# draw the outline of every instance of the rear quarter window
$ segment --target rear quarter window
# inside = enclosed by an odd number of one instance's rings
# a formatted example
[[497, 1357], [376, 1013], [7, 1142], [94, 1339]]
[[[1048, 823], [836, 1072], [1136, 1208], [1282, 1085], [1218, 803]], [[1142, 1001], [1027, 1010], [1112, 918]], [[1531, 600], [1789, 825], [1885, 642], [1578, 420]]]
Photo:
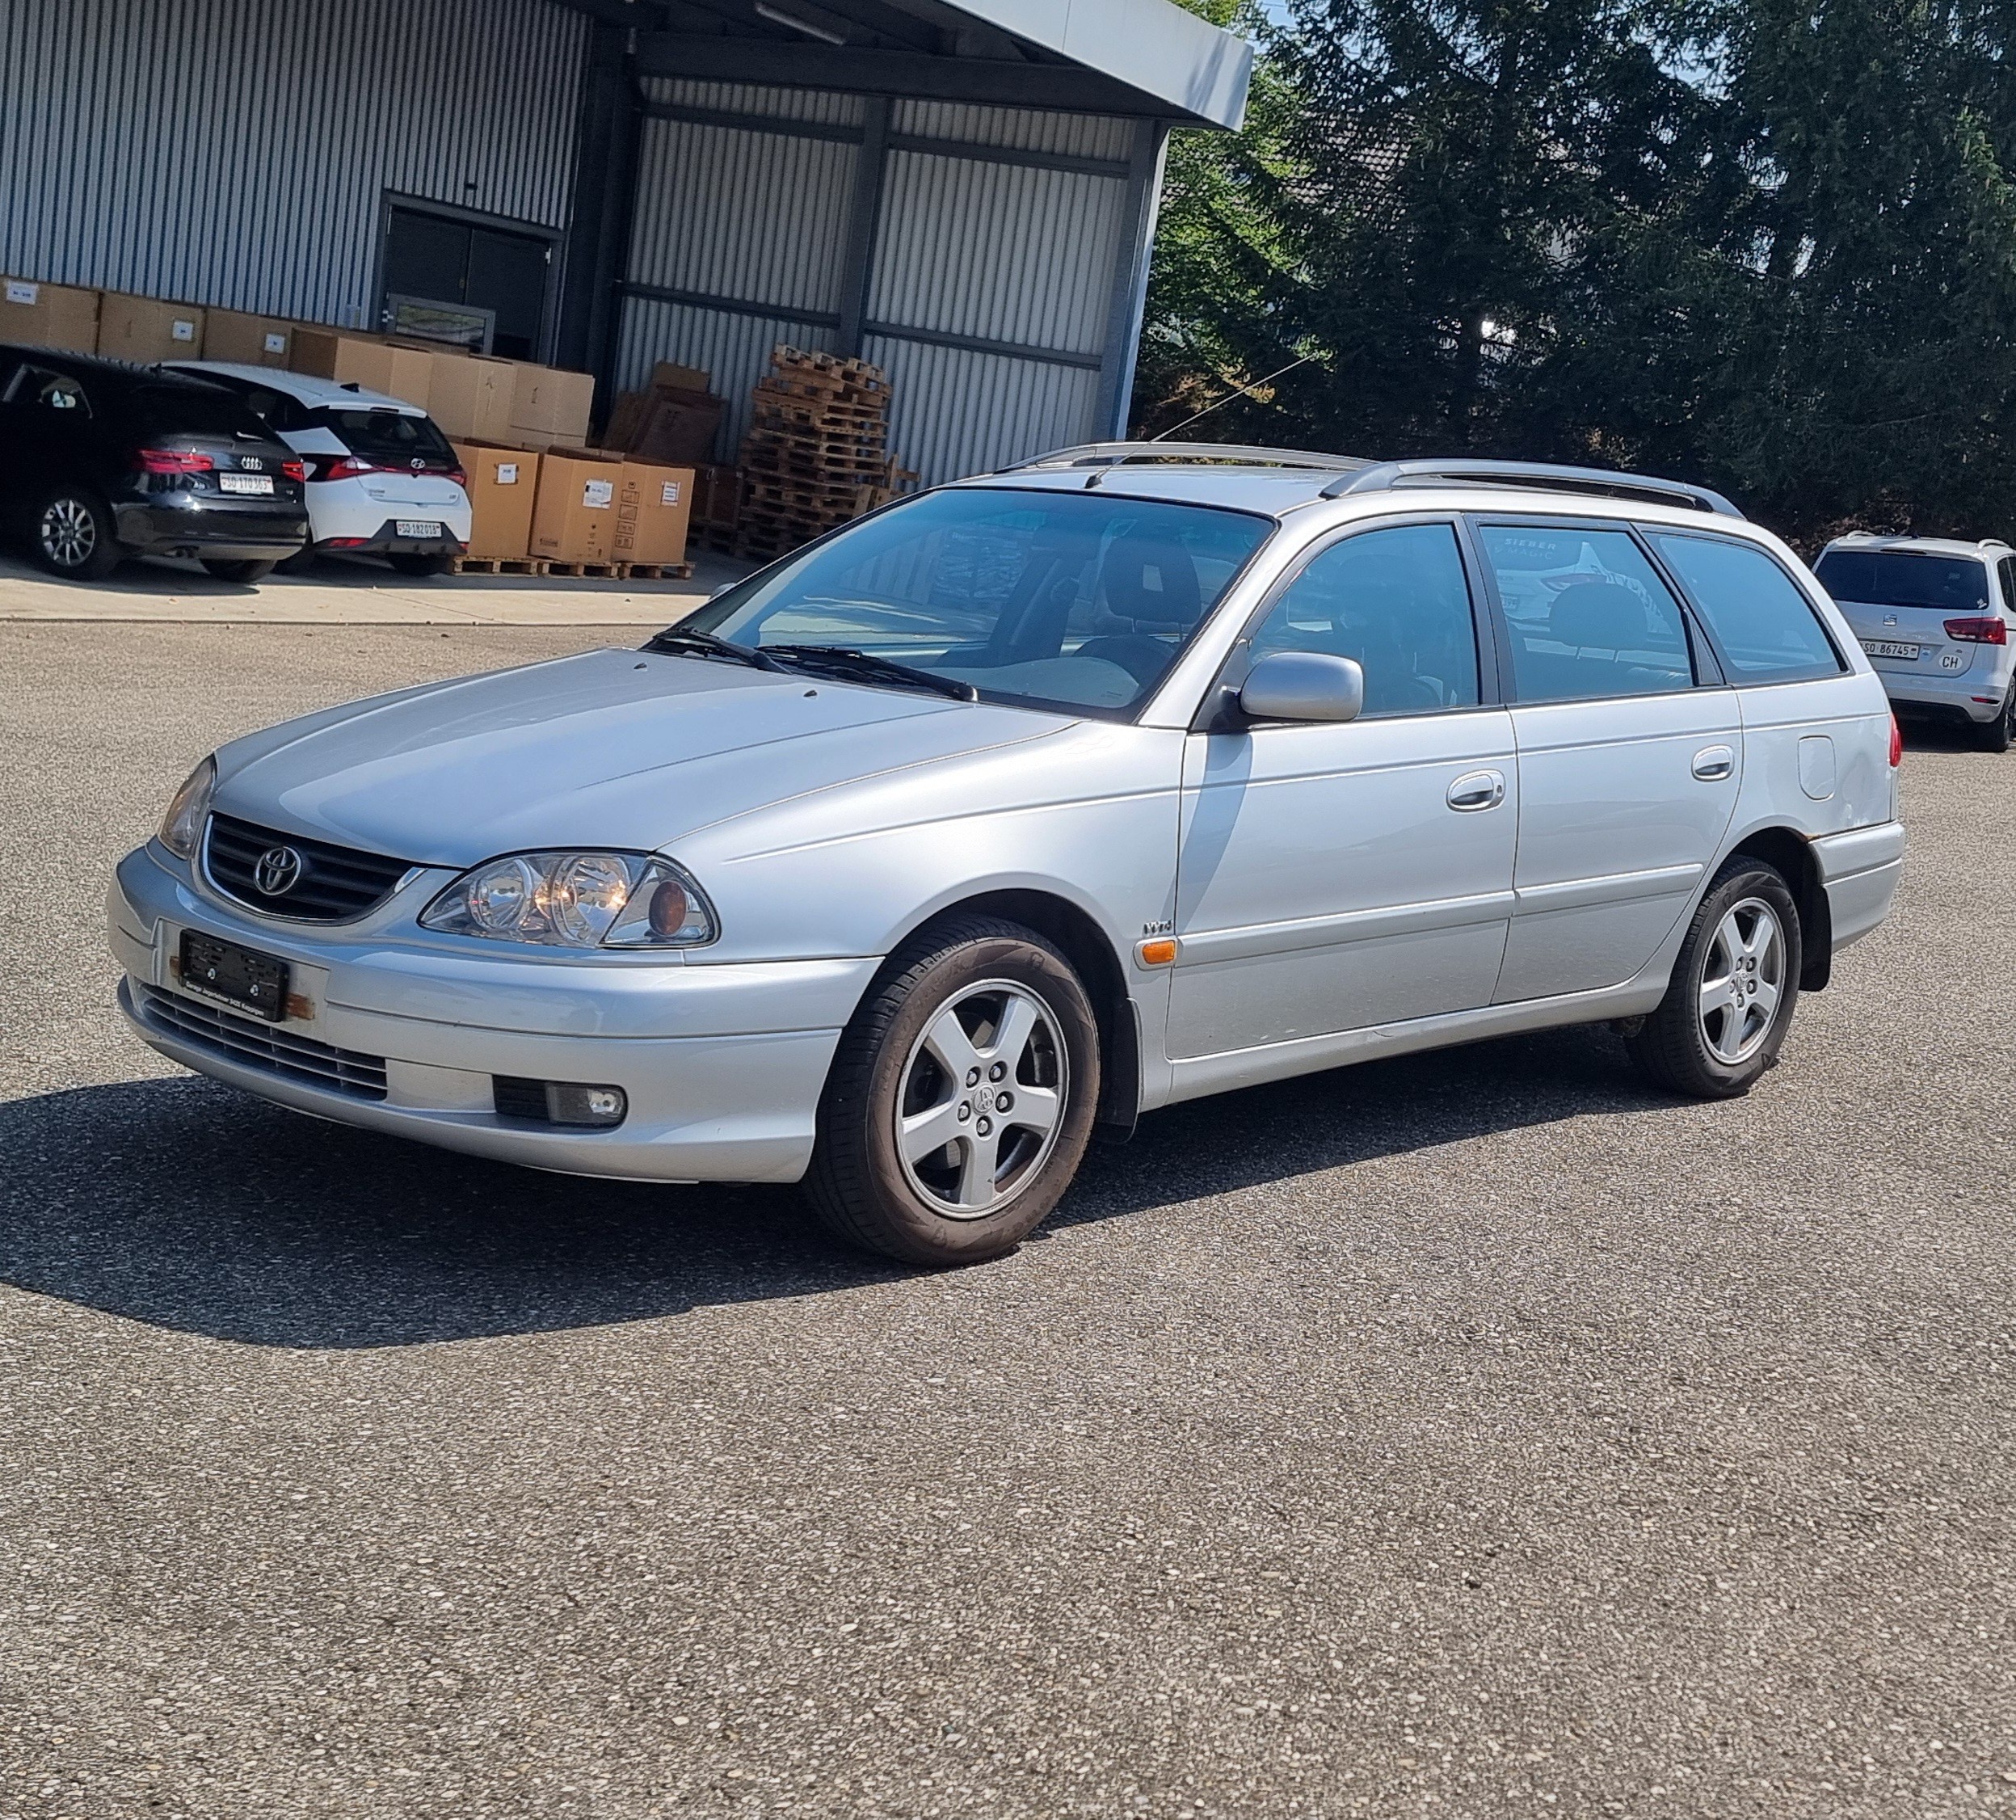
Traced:
[[1721, 538], [1648, 529], [1648, 538], [1673, 571], [1715, 639], [1732, 681], [1753, 683], [1811, 680], [1842, 674], [1846, 666], [1810, 601], [1780, 564], [1761, 549]]

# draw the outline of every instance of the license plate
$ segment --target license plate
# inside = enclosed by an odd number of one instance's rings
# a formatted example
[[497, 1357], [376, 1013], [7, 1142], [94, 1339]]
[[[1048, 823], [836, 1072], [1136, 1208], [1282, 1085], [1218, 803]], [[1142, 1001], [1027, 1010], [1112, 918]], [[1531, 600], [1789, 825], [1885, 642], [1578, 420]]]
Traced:
[[1906, 660], [1916, 660], [1921, 655], [1921, 647], [1917, 644], [1892, 641], [1865, 639], [1861, 642], [1867, 655]]
[[288, 963], [191, 930], [184, 930], [180, 942], [180, 983], [185, 991], [276, 1023], [284, 1018], [288, 981]]
[[438, 539], [443, 533], [443, 526], [440, 521], [402, 520], [396, 521], [396, 531], [398, 537], [412, 539]]
[[271, 495], [275, 490], [271, 477], [225, 472], [218, 475], [220, 488], [224, 492], [234, 494]]

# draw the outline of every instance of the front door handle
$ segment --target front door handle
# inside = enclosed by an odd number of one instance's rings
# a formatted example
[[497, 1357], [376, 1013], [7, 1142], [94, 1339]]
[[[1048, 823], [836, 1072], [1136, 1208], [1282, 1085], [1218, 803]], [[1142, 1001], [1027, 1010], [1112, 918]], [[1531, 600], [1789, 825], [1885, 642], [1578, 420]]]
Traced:
[[1709, 782], [1724, 781], [1733, 774], [1735, 756], [1732, 748], [1726, 745], [1715, 745], [1703, 749], [1695, 754], [1692, 765], [1692, 774], [1698, 780]]
[[1447, 800], [1450, 808], [1462, 812], [1475, 812], [1492, 809], [1504, 802], [1507, 785], [1504, 773], [1493, 769], [1468, 773], [1455, 779], [1448, 788]]

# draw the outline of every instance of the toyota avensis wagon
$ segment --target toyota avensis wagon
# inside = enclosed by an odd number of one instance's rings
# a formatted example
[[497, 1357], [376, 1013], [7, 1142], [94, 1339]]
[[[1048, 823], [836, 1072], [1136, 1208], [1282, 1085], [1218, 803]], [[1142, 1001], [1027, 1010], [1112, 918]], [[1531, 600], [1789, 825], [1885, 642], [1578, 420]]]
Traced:
[[177, 791], [158, 836], [120, 863], [109, 906], [124, 1008], [149, 1043], [186, 1065], [299, 1110], [481, 1155], [581, 1174], [675, 1180], [799, 1181], [842, 1235], [906, 1260], [950, 1263], [1008, 1249], [1054, 1207], [1098, 1127], [1123, 1135], [1144, 1110], [1348, 1062], [1556, 1025], [1614, 1019], [1652, 1076], [1684, 1093], [1740, 1094], [1778, 1055], [1799, 993], [1825, 985], [1833, 954], [1886, 916], [1901, 865], [1895, 727], [1882, 686], [1833, 605], [1785, 546], [1712, 495], [1639, 477], [1477, 462], [1366, 462], [1277, 452], [1117, 445], [1075, 449], [899, 503], [772, 565], [647, 642], [406, 691], [305, 717], [224, 746]]

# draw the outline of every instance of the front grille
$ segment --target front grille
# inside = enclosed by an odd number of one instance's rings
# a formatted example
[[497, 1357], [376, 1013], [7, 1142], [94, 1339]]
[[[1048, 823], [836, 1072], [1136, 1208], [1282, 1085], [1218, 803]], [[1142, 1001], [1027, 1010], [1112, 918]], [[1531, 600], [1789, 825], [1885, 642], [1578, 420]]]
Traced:
[[142, 984], [137, 987], [141, 1014], [146, 1022], [232, 1061], [296, 1081], [368, 1101], [384, 1101], [387, 1096], [385, 1059], [341, 1049], [208, 1004]]
[[[355, 921], [385, 901], [409, 868], [409, 862], [253, 824], [221, 813], [210, 816], [205, 847], [205, 867], [211, 883], [224, 895], [266, 914], [305, 921], [335, 923]], [[259, 890], [255, 875], [260, 856], [280, 846], [293, 849], [301, 862], [297, 881], [284, 893], [270, 895]]]
[[493, 1102], [495, 1112], [500, 1117], [544, 1123], [551, 1123], [546, 1083], [541, 1080], [493, 1076]]

